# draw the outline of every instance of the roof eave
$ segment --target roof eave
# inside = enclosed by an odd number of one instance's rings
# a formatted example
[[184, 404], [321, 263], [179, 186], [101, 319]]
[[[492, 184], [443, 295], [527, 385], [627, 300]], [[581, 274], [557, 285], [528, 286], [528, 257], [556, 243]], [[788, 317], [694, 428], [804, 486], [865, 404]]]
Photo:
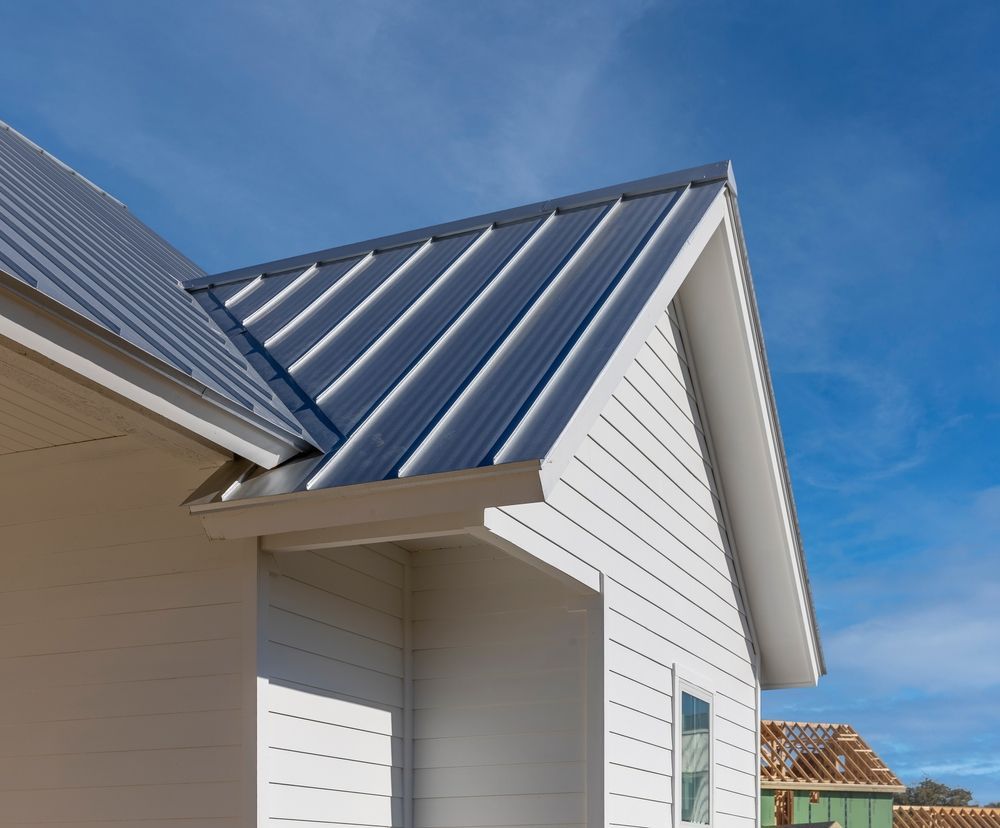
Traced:
[[0, 316], [0, 335], [79, 375], [222, 448], [268, 469], [312, 446], [300, 437], [280, 429], [254, 413], [239, 406], [189, 376], [4, 271], [0, 271], [0, 296], [3, 300]]
[[788, 473], [757, 307], [734, 192], [727, 187], [726, 211], [719, 229], [678, 292], [681, 319], [693, 357], [720, 480], [719, 485], [745, 585], [755, 632], [761, 651], [761, 689], [815, 686], [825, 669]]
[[[765, 395], [781, 470], [781, 483], [794, 536], [794, 554], [800, 571], [811, 631], [812, 646], [815, 650], [818, 672], [817, 678], [828, 674], [805, 555], [800, 523], [798, 516], [773, 384], [767, 356], [746, 243], [743, 231], [735, 185], [731, 193], [730, 203], [731, 217], [739, 253], [740, 263], [746, 285], [751, 316], [754, 321], [756, 350], [763, 371]], [[796, 685], [779, 685], [776, 687], [791, 687]]]
[[[406, 522], [423, 525], [431, 515], [443, 514], [478, 514], [481, 525], [484, 509], [541, 501], [544, 497], [538, 460], [512, 463], [321, 489], [235, 500], [221, 500], [222, 491], [211, 497], [201, 490], [188, 504], [190, 511], [201, 518], [210, 537], [230, 539], [382, 523], [405, 527]], [[234, 466], [230, 480], [219, 478], [215, 483], [222, 490], [228, 482], [237, 480], [240, 470]]]

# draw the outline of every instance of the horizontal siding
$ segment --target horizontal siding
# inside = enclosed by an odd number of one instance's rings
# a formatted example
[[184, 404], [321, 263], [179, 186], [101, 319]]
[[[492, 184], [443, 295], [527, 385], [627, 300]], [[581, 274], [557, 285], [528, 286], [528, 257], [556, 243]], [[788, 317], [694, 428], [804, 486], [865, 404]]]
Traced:
[[264, 669], [269, 679], [263, 733], [268, 815], [275, 825], [310, 824], [396, 826], [402, 823], [403, 713], [403, 604], [404, 564], [385, 549], [361, 546], [276, 555], [268, 578]]
[[570, 612], [565, 588], [538, 570], [487, 546], [436, 548], [413, 552], [414, 822], [421, 828], [460, 828], [464, 826], [582, 825], [585, 821], [584, 677], [586, 633], [584, 613]]
[[674, 662], [704, 677], [716, 694], [715, 803], [719, 825], [744, 825], [757, 814], [756, 763], [757, 680], [750, 624], [739, 585], [692, 375], [693, 368], [672, 309], [664, 314], [546, 502], [500, 510], [508, 522], [492, 521], [490, 527], [501, 534], [516, 521], [518, 543], [552, 560], [571, 555], [577, 566], [603, 571], [606, 600], [606, 763], [609, 824], [657, 828], [672, 820], [672, 691]]
[[147, 448], [127, 437], [44, 450], [26, 462], [27, 454], [0, 458], [0, 698], [0, 810], [5, 825], [149, 826], [191, 824], [231, 828], [244, 823], [243, 802], [245, 755], [244, 654], [253, 633], [245, 603], [256, 554], [253, 543], [208, 542], [199, 522], [177, 505], [209, 473], [205, 469]]

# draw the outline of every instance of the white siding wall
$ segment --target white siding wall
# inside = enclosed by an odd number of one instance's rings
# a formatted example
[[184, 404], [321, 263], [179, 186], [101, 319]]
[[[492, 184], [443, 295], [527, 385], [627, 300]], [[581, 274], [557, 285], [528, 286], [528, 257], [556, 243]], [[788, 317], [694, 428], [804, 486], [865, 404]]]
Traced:
[[279, 554], [269, 563], [263, 668], [269, 678], [261, 738], [265, 747], [262, 772], [267, 782], [266, 809], [275, 825], [355, 824], [370, 826], [399, 826], [402, 820], [403, 586], [405, 552], [386, 546], [375, 548], [357, 547]]
[[536, 569], [487, 546], [477, 545], [413, 552], [413, 657], [415, 710], [414, 789], [415, 825], [419, 828], [460, 828], [470, 826], [582, 825], [585, 820], [584, 709], [585, 687], [586, 613], [572, 611], [571, 597], [562, 585]]
[[256, 544], [209, 542], [198, 521], [177, 505], [209, 472], [121, 437], [0, 458], [0, 822], [7, 828], [57, 824], [93, 827], [117, 825], [233, 827], [242, 824], [249, 793], [245, 788], [245, 658], [255, 641], [247, 613], [253, 608]]
[[663, 316], [547, 503], [502, 509], [490, 525], [525, 548], [554, 545], [605, 573], [607, 648], [606, 652], [608, 820], [611, 824], [660, 828], [671, 823], [672, 780], [672, 668], [675, 661], [705, 678], [716, 695], [716, 802], [717, 826], [752, 827], [757, 814], [756, 791], [758, 692], [751, 635], [725, 527], [687, 355], [672, 310]]

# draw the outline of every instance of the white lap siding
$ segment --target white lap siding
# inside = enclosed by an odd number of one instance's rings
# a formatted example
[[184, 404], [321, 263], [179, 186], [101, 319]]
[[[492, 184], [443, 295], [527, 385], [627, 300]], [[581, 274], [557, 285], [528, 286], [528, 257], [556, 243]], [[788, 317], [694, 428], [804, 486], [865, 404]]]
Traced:
[[248, 740], [246, 654], [252, 652], [256, 557], [255, 542], [212, 542], [180, 503], [209, 471], [120, 437], [0, 458], [0, 821], [5, 827], [51, 825], [109, 826], [132, 824], [233, 828], [247, 824], [250, 797], [244, 751]]
[[419, 828], [462, 828], [466, 826], [584, 825], [585, 821], [584, 694], [586, 613], [573, 611], [572, 598], [561, 584], [532, 567], [490, 547], [477, 545], [413, 552], [414, 789], [414, 824]]
[[553, 560], [552, 548], [604, 573], [606, 611], [606, 757], [608, 823], [615, 825], [661, 828], [671, 822], [672, 780], [672, 670], [675, 662], [703, 677], [716, 694], [715, 807], [718, 826], [752, 826], [758, 810], [756, 788], [758, 696], [754, 646], [727, 533], [703, 423], [681, 335], [672, 310], [663, 316], [546, 503], [505, 508], [490, 523], [530, 551], [536, 545]]
[[403, 707], [403, 603], [404, 551], [393, 556], [388, 548], [347, 547], [335, 549], [278, 554], [269, 564], [263, 669], [268, 677], [261, 740], [266, 747], [262, 770], [266, 783], [266, 811], [275, 825], [347, 824], [373, 826], [402, 825]]

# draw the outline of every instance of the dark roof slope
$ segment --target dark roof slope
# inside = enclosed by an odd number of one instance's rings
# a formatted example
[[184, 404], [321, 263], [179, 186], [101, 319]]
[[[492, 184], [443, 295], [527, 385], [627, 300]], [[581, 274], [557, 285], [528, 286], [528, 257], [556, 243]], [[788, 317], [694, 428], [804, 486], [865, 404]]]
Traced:
[[275, 394], [210, 320], [200, 306], [178, 285], [180, 281], [201, 277], [205, 273], [133, 216], [126, 208], [0, 121], [0, 269], [194, 379], [232, 401], [249, 418], [280, 434], [302, 434], [301, 428]]
[[185, 285], [324, 448], [322, 453], [245, 482], [229, 495], [232, 499], [435, 473], [545, 457], [712, 202], [731, 180], [729, 164], [723, 163], [297, 257], [216, 276], [192, 279]]

